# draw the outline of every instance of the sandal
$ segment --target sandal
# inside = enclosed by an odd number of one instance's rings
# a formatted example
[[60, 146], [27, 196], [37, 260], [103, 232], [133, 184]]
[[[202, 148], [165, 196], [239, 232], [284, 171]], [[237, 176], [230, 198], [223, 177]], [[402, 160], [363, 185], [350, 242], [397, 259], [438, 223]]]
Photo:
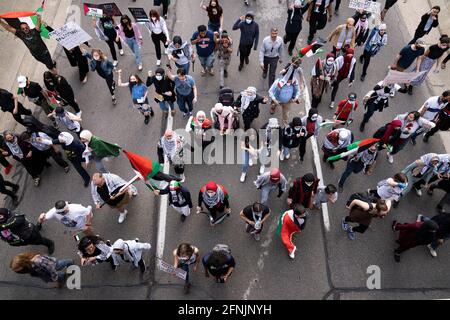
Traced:
[[35, 178], [34, 180], [34, 184], [37, 188], [39, 186], [41, 178], [37, 177], [39, 178]]

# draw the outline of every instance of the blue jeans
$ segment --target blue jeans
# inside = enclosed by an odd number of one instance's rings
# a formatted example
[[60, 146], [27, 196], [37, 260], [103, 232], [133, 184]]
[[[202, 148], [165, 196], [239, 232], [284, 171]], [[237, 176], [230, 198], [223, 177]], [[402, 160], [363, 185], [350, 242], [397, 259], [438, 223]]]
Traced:
[[347, 164], [345, 171], [343, 173], [340, 178], [338, 183], [339, 183], [340, 186], [343, 186], [348, 177], [353, 173], [358, 173], [362, 171], [364, 167], [364, 166], [361, 161], [356, 162], [354, 161], [348, 161]]
[[189, 63], [182, 65], [180, 65], [176, 63], [174, 64], [178, 67], [176, 68], [182, 68], [185, 72], [186, 75], [190, 74], [189, 73], [190, 65], [190, 61]]
[[160, 100], [159, 105], [161, 109], [161, 110], [165, 111], [169, 111], [169, 106], [171, 110], [174, 110], [174, 102], [168, 101], [161, 101]]
[[284, 147], [283, 145], [282, 150], [282, 151], [285, 157], [289, 155], [290, 151], [290, 148]]
[[185, 284], [188, 284], [189, 282], [189, 264], [180, 263], [178, 266], [178, 268], [182, 269], [182, 270], [186, 271], [186, 275]]
[[361, 122], [366, 123], [368, 123], [370, 118], [372, 117], [375, 112], [376, 111], [378, 110], [378, 106], [374, 103], [373, 102], [369, 102], [367, 105], [367, 109], [365, 113], [364, 114], [363, 121]]
[[[55, 268], [58, 272], [59, 271], [68, 267], [72, 265], [74, 265], [74, 261], [71, 259], [60, 259], [62, 260], [58, 260], [57, 259]], [[58, 282], [63, 282], [65, 278], [65, 272], [59, 272], [58, 275]]]
[[[193, 110], [193, 102], [194, 94], [192, 91], [189, 95], [185, 96], [181, 95], [177, 93], [177, 103], [179, 107], [181, 112], [186, 113], [192, 112]], [[187, 104], [189, 109], [186, 109], [186, 104]]]
[[94, 160], [97, 170], [103, 173], [107, 173], [109, 172], [104, 165], [102, 160], [105, 158], [100, 158], [96, 156], [95, 155]]
[[203, 68], [206, 69], [210, 70], [214, 67], [213, 66], [215, 59], [214, 52], [208, 56], [206, 57], [198, 56], [200, 62]]
[[244, 162], [242, 166], [242, 173], [247, 173], [249, 166], [250, 155], [248, 151], [244, 150], [243, 153], [243, 158]]
[[132, 51], [134, 53], [137, 66], [142, 64], [140, 49], [140, 47], [138, 41], [134, 38], [125, 38], [125, 41], [126, 43]]
[[221, 23], [216, 24], [209, 21], [208, 22], [208, 30], [211, 30], [213, 32], [219, 32], [220, 24]]

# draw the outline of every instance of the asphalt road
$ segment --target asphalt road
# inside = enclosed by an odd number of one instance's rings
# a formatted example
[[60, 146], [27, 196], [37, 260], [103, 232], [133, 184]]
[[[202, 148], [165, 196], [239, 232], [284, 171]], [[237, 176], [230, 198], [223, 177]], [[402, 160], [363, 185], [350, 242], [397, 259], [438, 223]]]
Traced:
[[[237, 264], [236, 269], [226, 285], [218, 285], [210, 278], [204, 278], [202, 269], [192, 276], [193, 285], [189, 297], [182, 294], [183, 281], [151, 269], [143, 276], [126, 266], [113, 273], [107, 265], [82, 268], [82, 290], [53, 290], [38, 280], [12, 273], [8, 267], [10, 259], [23, 249], [4, 246], [4, 257], [0, 271], [0, 297], [7, 299], [31, 298], [38, 299], [207, 299], [414, 299], [448, 298], [450, 285], [444, 269], [450, 260], [450, 254], [445, 245], [438, 251], [438, 258], [433, 259], [426, 248], [415, 248], [402, 255], [402, 263], [395, 263], [393, 258], [394, 236], [390, 228], [393, 218], [403, 222], [412, 222], [419, 213], [432, 216], [440, 195], [417, 197], [413, 191], [382, 221], [375, 221], [364, 235], [357, 234], [357, 240], [351, 242], [341, 230], [340, 220], [346, 214], [345, 203], [351, 193], [375, 186], [377, 182], [394, 174], [424, 153], [445, 151], [437, 135], [426, 146], [419, 138], [416, 146], [408, 145], [396, 158], [392, 166], [381, 153], [374, 175], [367, 177], [352, 175], [337, 203], [329, 207], [331, 230], [325, 231], [321, 214], [317, 211], [311, 216], [305, 231], [294, 239], [298, 249], [295, 260], [291, 260], [275, 231], [278, 214], [286, 209], [285, 196], [278, 200], [273, 194], [270, 203], [273, 213], [263, 231], [261, 242], [255, 242], [244, 230], [244, 223], [238, 216], [240, 209], [260, 198], [252, 182], [258, 173], [258, 166], [251, 167], [245, 183], [239, 183], [240, 165], [189, 165], [186, 169], [186, 185], [191, 191], [195, 204], [199, 188], [211, 178], [225, 185], [231, 196], [232, 216], [212, 229], [205, 216], [193, 214], [182, 224], [178, 214], [169, 207], [165, 235], [164, 260], [172, 262], [171, 252], [181, 241], [197, 245], [204, 254], [217, 243], [229, 243]], [[57, 59], [60, 71], [72, 84], [83, 112], [83, 126], [97, 135], [148, 157], [156, 158], [156, 143], [165, 125], [160, 109], [155, 106], [155, 116], [146, 127], [141, 114], [128, 107], [130, 99], [127, 88], [117, 88], [118, 105], [113, 106], [104, 81], [92, 72], [86, 85], [79, 84], [76, 70], [71, 68], [60, 49]], [[98, 233], [106, 239], [133, 239], [137, 237], [152, 244], [151, 255], [155, 253], [159, 203], [143, 184], [137, 183], [140, 195], [131, 203], [127, 219], [122, 226], [117, 223], [118, 214], [105, 207], [95, 213], [94, 225]], [[44, 174], [40, 188], [32, 187], [32, 181], [22, 173], [18, 172], [24, 194], [18, 210], [33, 218], [52, 207], [56, 200], [62, 199], [86, 205], [92, 204], [89, 189], [85, 189], [75, 171], [65, 174], [55, 164]], [[340, 86], [336, 102], [354, 90], [360, 98], [385, 76], [388, 65], [409, 38], [395, 10], [391, 10], [387, 18], [389, 45], [371, 62], [365, 82], [359, 82], [361, 64], [357, 64], [355, 85], [349, 89], [344, 81]], [[260, 26], [260, 45], [272, 26], [277, 26], [283, 36], [287, 4], [272, 0], [251, 0], [251, 8], [246, 8], [241, 0], [224, 1], [225, 25], [237, 47], [239, 32], [231, 31], [234, 21], [249, 9], [256, 11], [256, 20]], [[430, 95], [426, 87], [416, 88], [413, 96], [398, 94], [390, 103], [391, 107], [381, 114], [375, 114], [363, 135], [357, 128], [363, 114], [362, 108], [357, 110], [355, 123], [351, 127], [356, 139], [364, 138], [398, 114], [417, 109]], [[178, 34], [187, 40], [199, 24], [207, 24], [206, 14], [198, 8], [197, 1], [178, 0], [170, 12], [169, 23], [171, 35]], [[262, 79], [256, 51], [252, 51], [249, 65], [241, 72], [237, 72], [238, 58], [233, 55], [227, 83], [237, 93], [252, 84], [263, 94], [268, 90], [267, 80]], [[218, 98], [219, 76], [200, 78], [200, 67], [197, 62], [194, 74], [199, 90], [199, 100], [193, 111], [211, 109]], [[55, 256], [76, 258], [75, 242], [56, 221], [44, 225], [43, 233], [56, 241]], [[289, 180], [315, 170], [310, 145], [303, 164], [294, 157], [279, 166]], [[122, 156], [107, 163], [109, 170], [125, 178], [131, 178], [133, 174], [126, 158]], [[155, 69], [154, 47], [144, 29], [143, 70]], [[381, 290], [370, 291], [366, 286], [367, 268], [377, 264], [381, 269]], [[342, 4], [339, 17], [333, 16], [333, 21], [316, 35], [326, 37], [330, 31], [354, 12]], [[323, 165], [324, 183], [336, 183], [345, 166], [345, 162], [338, 162], [334, 171]], [[137, 72], [130, 50], [125, 47], [125, 56], [119, 58], [119, 66], [125, 73]], [[88, 19], [82, 18], [82, 25], [94, 38], [92, 43], [109, 53], [105, 43], [97, 41]], [[325, 96], [318, 111], [325, 118], [332, 118], [332, 111], [328, 107], [330, 97]], [[302, 67], [308, 83], [310, 71], [315, 63], [315, 57], [303, 61]], [[269, 119], [268, 107], [263, 109], [254, 126], [259, 127]], [[174, 120], [174, 128], [184, 128], [186, 121], [178, 113]], [[309, 27], [304, 21], [300, 39], [305, 44]], [[119, 6], [124, 13], [130, 1], [120, 1]], [[150, 9], [143, 0], [132, 4]], [[294, 111], [304, 110], [304, 104], [295, 106]], [[150, 266], [154, 265], [154, 258], [147, 256]], [[290, 58], [285, 54], [282, 62], [287, 62]], [[332, 48], [327, 44], [325, 52]]]

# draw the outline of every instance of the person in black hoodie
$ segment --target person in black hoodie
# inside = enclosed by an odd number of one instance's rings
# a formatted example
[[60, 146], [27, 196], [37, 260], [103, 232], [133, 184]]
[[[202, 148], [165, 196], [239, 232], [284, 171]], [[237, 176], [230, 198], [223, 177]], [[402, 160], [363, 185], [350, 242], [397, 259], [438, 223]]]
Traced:
[[235, 101], [234, 100], [233, 106], [239, 110], [242, 115], [243, 120], [244, 124], [244, 129], [245, 131], [249, 130], [253, 121], [258, 118], [260, 112], [259, 103], [266, 104], [268, 101], [268, 97], [263, 97], [257, 94], [257, 89], [254, 87], [248, 87], [247, 89], [242, 91]]
[[241, 71], [244, 65], [244, 62], [249, 65], [249, 54], [250, 56], [252, 46], [255, 51], [257, 50], [259, 37], [259, 26], [254, 20], [254, 13], [250, 11], [244, 16], [242, 16], [234, 23], [232, 30], [241, 30], [241, 34], [239, 46], [239, 52], [240, 58], [239, 71]]
[[43, 76], [44, 80], [44, 85], [46, 86], [47, 90], [54, 91], [57, 93], [64, 103], [70, 105], [75, 111], [77, 116], [81, 116], [81, 111], [75, 99], [74, 91], [70, 85], [64, 77], [60, 75], [56, 75], [48, 71], [46, 71]]
[[155, 195], [162, 195], [169, 194], [169, 202], [172, 207], [181, 214], [180, 218], [183, 223], [185, 221], [186, 217], [190, 215], [190, 210], [193, 206], [192, 204], [191, 195], [188, 189], [180, 184], [180, 182], [173, 180], [165, 189], [159, 190], [154, 191]]
[[24, 214], [15, 213], [6, 208], [0, 208], [0, 236], [2, 240], [13, 246], [40, 245], [45, 245], [48, 249], [48, 253], [51, 254], [54, 252], [54, 242], [51, 240], [46, 238], [41, 235], [37, 226], [27, 220]]
[[155, 75], [153, 75], [152, 71], [149, 71], [146, 83], [146, 86], [149, 87], [153, 84], [155, 87], [155, 102], [157, 102], [165, 115], [168, 115], [169, 107], [170, 107], [172, 117], [175, 115], [174, 103], [176, 99], [175, 89], [175, 85], [173, 81], [165, 75], [164, 69], [160, 68], [155, 70]]
[[291, 57], [299, 34], [302, 29], [302, 25], [303, 13], [308, 9], [308, 5], [305, 5], [306, 9], [302, 8], [300, 1], [294, 1], [290, 6], [287, 12], [287, 16], [288, 15], [286, 24], [285, 29], [286, 34], [283, 38], [284, 44], [286, 44], [289, 42], [288, 52]]
[[296, 148], [300, 146], [300, 142], [302, 135], [301, 136], [302, 128], [302, 122], [300, 117], [294, 117], [291, 123], [282, 130], [280, 131], [281, 135], [280, 140], [281, 141], [280, 146], [281, 153], [280, 154], [280, 159], [282, 162], [285, 158], [288, 159], [290, 158], [290, 149]]
[[416, 30], [413, 38], [409, 43], [409, 44], [413, 44], [419, 39], [428, 34], [432, 29], [437, 27], [439, 25], [438, 16], [439, 13], [441, 9], [439, 6], [433, 6], [431, 10], [423, 15], [419, 24]]
[[308, 173], [301, 177], [295, 179], [293, 185], [289, 190], [287, 202], [289, 208], [293, 208], [297, 204], [301, 204], [305, 208], [312, 209], [313, 205], [313, 200], [318, 188], [319, 179], [315, 177], [312, 173]]

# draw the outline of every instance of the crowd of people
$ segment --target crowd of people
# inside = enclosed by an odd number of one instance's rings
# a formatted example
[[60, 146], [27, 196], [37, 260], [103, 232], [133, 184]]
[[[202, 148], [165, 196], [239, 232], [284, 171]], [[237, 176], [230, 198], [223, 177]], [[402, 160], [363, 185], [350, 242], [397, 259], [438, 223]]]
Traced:
[[[413, 94], [413, 88], [422, 85], [433, 67], [444, 69], [448, 56], [441, 64], [441, 59], [450, 46], [450, 37], [442, 35], [438, 43], [427, 46], [422, 38], [438, 25], [439, 6], [435, 6], [423, 16], [411, 42], [403, 47], [389, 68], [398, 71], [424, 71], [421, 76], [402, 85], [386, 83], [381, 78], [369, 93], [353, 92], [339, 102], [330, 121], [318, 113], [324, 94], [331, 94], [330, 109], [334, 109], [339, 87], [345, 79], [351, 87], [357, 80], [358, 59], [363, 68], [359, 80], [365, 81], [372, 58], [377, 59], [385, 46], [392, 45], [388, 40], [389, 27], [383, 22], [370, 26], [368, 19], [374, 13], [358, 10], [328, 35], [319, 33], [333, 17], [333, 0], [290, 0], [283, 37], [278, 27], [271, 27], [270, 33], [259, 43], [260, 32], [256, 14], [250, 11], [230, 23], [224, 21], [224, 11], [218, 0], [201, 1], [200, 8], [206, 12], [208, 23], [199, 25], [192, 35], [170, 35], [167, 23], [167, 4], [162, 15], [155, 8], [149, 11], [150, 22], [137, 24], [124, 14], [116, 24], [115, 17], [104, 11], [102, 18], [91, 18], [98, 41], [105, 41], [110, 49], [111, 59], [91, 41], [66, 52], [73, 66], [79, 68], [80, 82], [86, 83], [90, 70], [105, 80], [113, 104], [118, 103], [115, 93], [116, 87], [127, 87], [131, 97], [130, 104], [144, 116], [144, 123], [148, 125], [155, 113], [149, 94], [150, 86], [154, 86], [154, 101], [165, 117], [176, 116], [175, 102], [186, 122], [185, 131], [193, 136], [196, 147], [202, 151], [220, 135], [232, 134], [242, 124], [248, 133], [240, 144], [244, 160], [240, 182], [245, 183], [249, 166], [261, 161], [260, 172], [253, 184], [261, 193], [258, 200], [242, 209], [239, 216], [245, 223], [245, 230], [259, 242], [263, 227], [271, 213], [271, 191], [279, 198], [287, 194], [286, 211], [279, 215], [278, 232], [290, 258], [294, 259], [297, 248], [292, 235], [304, 230], [308, 217], [325, 203], [335, 203], [351, 173], [369, 175], [376, 169], [377, 160], [385, 149], [388, 162], [410, 142], [415, 146], [418, 135], [424, 134], [424, 143], [438, 131], [446, 131], [450, 126], [450, 91], [428, 98], [421, 107], [398, 115], [367, 138], [374, 138], [371, 144], [355, 149], [355, 139], [352, 130], [355, 113], [363, 109], [364, 117], [358, 128], [361, 133], [376, 111], [383, 112], [396, 92]], [[106, 168], [104, 159], [122, 155], [123, 147], [96, 136], [82, 125], [82, 111], [71, 85], [60, 73], [39, 33], [43, 23], [40, 19], [32, 30], [25, 21], [16, 29], [0, 19], [0, 25], [23, 41], [35, 59], [47, 67], [41, 82], [23, 75], [18, 76], [18, 93], [43, 110], [49, 121], [40, 121], [19, 100], [18, 96], [0, 88], [0, 106], [2, 111], [12, 113], [13, 117], [26, 130], [4, 131], [0, 147], [0, 161], [7, 175], [12, 167], [8, 157], [20, 162], [38, 187], [50, 157], [67, 173], [72, 165], [90, 190], [96, 211], [106, 204], [119, 212], [118, 223], [123, 223], [128, 215], [127, 204], [138, 195], [137, 188]], [[123, 263], [131, 263], [143, 273], [146, 269], [143, 252], [151, 249], [151, 244], [138, 241], [119, 239], [113, 243], [95, 234], [93, 208], [62, 199], [58, 201], [34, 223], [12, 209], [0, 208], [1, 239], [13, 246], [46, 245], [49, 255], [33, 252], [20, 253], [11, 262], [11, 270], [20, 273], [28, 273], [61, 286], [65, 279], [63, 269], [75, 263], [72, 259], [53, 258], [54, 242], [39, 233], [45, 221], [56, 219], [69, 229], [77, 240], [81, 266], [109, 262], [114, 271]], [[412, 188], [421, 197], [423, 186], [430, 195], [436, 189], [444, 189], [445, 195], [437, 205], [439, 214], [430, 218], [421, 215], [415, 222], [402, 224], [394, 221], [392, 230], [400, 232], [394, 259], [398, 262], [403, 251], [419, 245], [427, 245], [432, 256], [437, 256], [436, 248], [450, 237], [450, 221], [444, 207], [449, 202], [450, 154], [425, 153], [424, 155], [393, 176], [379, 182], [376, 188], [352, 194], [347, 202], [348, 215], [342, 218], [342, 227], [351, 241], [368, 229], [373, 218], [384, 218]], [[163, 188], [152, 187], [155, 196], [167, 195], [171, 207], [179, 213], [183, 223], [194, 206], [190, 190], [182, 183], [191, 178], [184, 175], [186, 143], [182, 135], [168, 128], [155, 144], [160, 164], [168, 161], [175, 174], [156, 173], [152, 179], [167, 182]], [[266, 160], [274, 155], [287, 162], [296, 148], [303, 163], [308, 139], [325, 131], [322, 145], [323, 159], [333, 170], [337, 161], [346, 161], [346, 166], [337, 182], [324, 185], [312, 171], [296, 178], [291, 185], [277, 166], [266, 167]], [[186, 271], [185, 292], [190, 290], [189, 265], [196, 271], [201, 259], [207, 277], [212, 274], [218, 282], [226, 282], [231, 275], [236, 263], [228, 245], [219, 244], [204, 255], [198, 247], [182, 242], [173, 252], [174, 267]], [[231, 214], [230, 189], [211, 179], [199, 190], [196, 211], [207, 215], [212, 226], [218, 225]], [[245, 73], [245, 67], [253, 58], [261, 66], [263, 79], [268, 79], [268, 91], [261, 93], [253, 85], [243, 89], [235, 99], [233, 90], [226, 86], [232, 56], [237, 50], [239, 55], [238, 72]], [[304, 19], [309, 25], [308, 45], [312, 45], [318, 33], [332, 46], [324, 58], [317, 58], [311, 71], [305, 73], [301, 66], [303, 56], [294, 52]], [[217, 60], [219, 71], [219, 101], [209, 110], [194, 110], [200, 95], [192, 68], [197, 58], [201, 65], [200, 77], [215, 77], [214, 64]], [[147, 64], [141, 57], [142, 28], [147, 28], [156, 51], [155, 70], [150, 70], [145, 80], [140, 73]], [[116, 46], [121, 57], [127, 47], [133, 52], [137, 69], [123, 78], [125, 68], [117, 55]], [[0, 174], [0, 192], [12, 197], [14, 207], [18, 205], [18, 185], [5, 180]], [[270, 117], [262, 128], [263, 140], [256, 134], [254, 120], [260, 118], [260, 104], [269, 104]], [[305, 91], [311, 92], [312, 100], [306, 115], [292, 114], [292, 104], [302, 104]], [[240, 42], [234, 42], [224, 27], [232, 24], [232, 30], [240, 30]], [[285, 49], [292, 60], [276, 71]], [[382, 21], [394, 2], [388, 0], [381, 14]], [[86, 170], [90, 162], [95, 162], [97, 172], [91, 175]], [[167, 63], [164, 69], [161, 42], [165, 49]], [[259, 46], [259, 55], [252, 58], [250, 52]], [[338, 17], [340, 1], [336, 0], [334, 14]], [[279, 106], [282, 112], [280, 120], [274, 114]], [[271, 149], [275, 141], [280, 141], [278, 150]], [[360, 57], [355, 56], [359, 46]]]

